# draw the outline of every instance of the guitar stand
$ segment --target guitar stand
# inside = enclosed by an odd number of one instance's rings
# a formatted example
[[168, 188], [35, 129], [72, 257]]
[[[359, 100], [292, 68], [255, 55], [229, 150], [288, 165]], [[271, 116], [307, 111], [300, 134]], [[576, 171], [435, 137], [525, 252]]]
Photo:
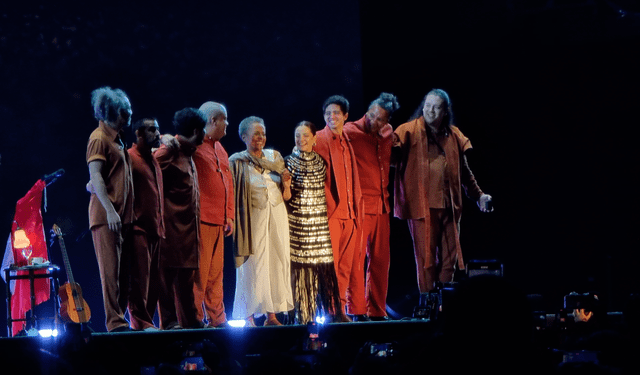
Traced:
[[[7, 302], [7, 316], [8, 338], [13, 336], [12, 322], [21, 321], [29, 322], [32, 328], [37, 328], [39, 320], [48, 319], [53, 319], [54, 328], [58, 329], [59, 323], [59, 316], [58, 312], [60, 307], [57, 290], [59, 286], [58, 275], [60, 269], [57, 265], [49, 264], [44, 265], [34, 265], [17, 267], [13, 265], [5, 269], [5, 273]], [[30, 285], [31, 317], [13, 319], [11, 309], [11, 301], [12, 297], [10, 284], [12, 280], [23, 280], [28, 278]], [[35, 313], [36, 303], [35, 288], [34, 284], [36, 279], [47, 278], [52, 281], [51, 286], [53, 297], [54, 313], [53, 318], [38, 318]], [[36, 271], [45, 271], [42, 273], [36, 273]]]

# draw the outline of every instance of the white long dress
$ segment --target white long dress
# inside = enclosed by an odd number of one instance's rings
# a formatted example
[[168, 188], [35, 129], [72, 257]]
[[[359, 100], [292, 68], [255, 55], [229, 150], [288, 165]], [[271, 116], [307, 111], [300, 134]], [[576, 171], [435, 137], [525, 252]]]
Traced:
[[[280, 176], [268, 170], [261, 172], [255, 168], [250, 168], [250, 181], [252, 200], [251, 233], [253, 252], [246, 262], [236, 269], [236, 287], [233, 311], [233, 319], [244, 319], [251, 314], [260, 315], [270, 312], [285, 312], [293, 309], [293, 299], [291, 285], [290, 256], [288, 216], [280, 188]], [[264, 158], [274, 162], [274, 150], [263, 150]]]

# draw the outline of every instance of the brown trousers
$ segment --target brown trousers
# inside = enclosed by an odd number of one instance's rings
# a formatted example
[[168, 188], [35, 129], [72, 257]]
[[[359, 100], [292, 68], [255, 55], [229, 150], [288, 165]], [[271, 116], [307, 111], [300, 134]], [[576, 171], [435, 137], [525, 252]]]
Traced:
[[125, 312], [127, 308], [129, 287], [129, 273], [132, 243], [132, 225], [124, 225], [120, 233], [113, 232], [105, 225], [99, 225], [91, 229], [94, 246], [98, 264], [102, 287], [103, 301], [106, 320], [106, 327], [108, 331], [125, 326], [129, 326], [129, 322], [125, 318]]
[[428, 224], [425, 219], [408, 219], [408, 225], [413, 241], [417, 272], [418, 285], [420, 293], [426, 293], [434, 289], [436, 282], [452, 282], [457, 261], [456, 242], [455, 234], [458, 223], [454, 222], [453, 211], [449, 209], [430, 209], [430, 220]]
[[168, 329], [172, 328], [177, 324], [183, 328], [200, 328], [204, 325], [197, 318], [197, 311], [194, 299], [193, 290], [196, 277], [198, 270], [194, 268], [177, 268], [165, 267], [160, 270], [161, 284], [161, 290], [159, 298], [159, 316], [161, 329]]
[[138, 330], [142, 330], [150, 327], [154, 327], [153, 320], [156, 308], [158, 297], [159, 281], [158, 257], [159, 253], [159, 238], [156, 236], [150, 236], [145, 232], [138, 230], [134, 230], [133, 237], [133, 254], [131, 262], [131, 287], [128, 306], [130, 318], [131, 328]]

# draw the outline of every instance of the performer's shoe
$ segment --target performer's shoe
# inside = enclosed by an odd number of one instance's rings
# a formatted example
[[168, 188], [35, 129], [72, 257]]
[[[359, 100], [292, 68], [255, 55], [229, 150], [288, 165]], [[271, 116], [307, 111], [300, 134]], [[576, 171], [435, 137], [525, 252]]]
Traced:
[[280, 326], [283, 324], [279, 322], [275, 314], [276, 313], [268, 313], [267, 319], [265, 320], [264, 325], [265, 326]]
[[112, 333], [129, 332], [133, 330], [127, 325], [125, 325], [116, 328], [108, 332]]
[[205, 327], [207, 328], [229, 328], [230, 326], [227, 321], [226, 321], [217, 325], [213, 325], [209, 324]]
[[254, 315], [250, 315], [246, 320], [246, 326], [249, 327], [256, 327]]
[[370, 321], [371, 319], [365, 314], [361, 314], [359, 315], [353, 315], [352, 317], [352, 321], [355, 322], [361, 322]]
[[348, 315], [343, 313], [344, 314], [336, 315], [333, 320], [333, 321], [339, 323], [346, 323], [354, 321]]
[[170, 324], [163, 330], [179, 330], [183, 328], [176, 322]]

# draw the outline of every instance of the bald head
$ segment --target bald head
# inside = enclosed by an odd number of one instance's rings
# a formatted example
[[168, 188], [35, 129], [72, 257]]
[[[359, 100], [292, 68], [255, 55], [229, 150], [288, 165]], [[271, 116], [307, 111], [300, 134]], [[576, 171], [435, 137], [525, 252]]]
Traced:
[[209, 101], [201, 105], [199, 109], [204, 116], [207, 122], [205, 129], [206, 136], [216, 141], [220, 140], [226, 133], [226, 128], [228, 124], [227, 119], [227, 111], [225, 106], [217, 102]]
[[208, 101], [201, 105], [199, 109], [204, 115], [209, 121], [212, 117], [216, 117], [222, 113], [226, 113], [226, 108], [221, 104], [216, 102], [210, 101]]

